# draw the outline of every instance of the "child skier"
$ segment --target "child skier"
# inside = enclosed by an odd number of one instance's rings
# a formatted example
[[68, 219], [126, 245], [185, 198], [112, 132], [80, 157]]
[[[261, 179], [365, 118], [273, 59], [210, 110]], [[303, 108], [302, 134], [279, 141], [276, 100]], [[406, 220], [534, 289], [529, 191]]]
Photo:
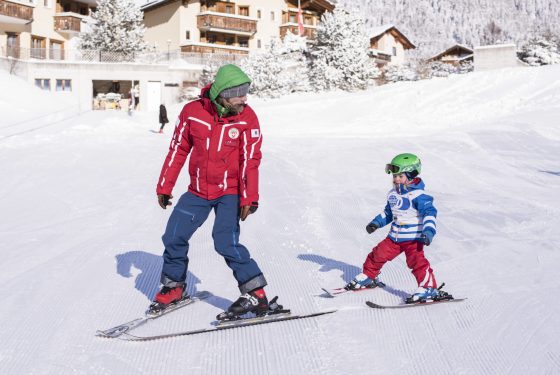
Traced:
[[421, 170], [421, 160], [415, 155], [406, 153], [395, 156], [390, 163], [386, 165], [385, 172], [393, 175], [393, 188], [389, 191], [384, 212], [378, 215], [366, 226], [366, 230], [369, 234], [391, 223], [391, 228], [387, 237], [376, 246], [367, 257], [363, 266], [363, 272], [357, 275], [351, 282], [346, 285], [345, 289], [352, 290], [384, 286], [378, 278], [382, 267], [385, 263], [394, 259], [401, 253], [405, 252], [407, 264], [418, 282], [418, 289], [413, 295], [407, 298], [406, 303], [424, 302], [430, 299], [434, 300], [453, 299], [449, 294], [437, 289], [437, 284], [430, 264], [424, 255], [424, 246], [430, 245], [436, 232], [436, 219], [437, 211], [433, 204], [433, 198], [424, 192], [424, 183], [418, 176]]

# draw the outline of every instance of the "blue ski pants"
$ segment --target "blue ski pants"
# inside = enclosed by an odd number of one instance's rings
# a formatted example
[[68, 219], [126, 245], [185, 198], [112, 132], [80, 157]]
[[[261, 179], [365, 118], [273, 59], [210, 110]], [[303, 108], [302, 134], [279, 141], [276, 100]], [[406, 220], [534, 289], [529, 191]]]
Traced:
[[207, 219], [212, 209], [215, 213], [215, 219], [212, 234], [215, 250], [224, 257], [226, 264], [230, 267], [242, 293], [246, 293], [266, 286], [266, 281], [258, 265], [251, 257], [247, 248], [239, 243], [240, 228], [239, 221], [239, 195], [227, 195], [211, 200], [207, 200], [188, 192], [180, 197], [168, 221], [165, 233], [162, 238], [165, 249], [163, 256], [164, 261], [161, 279], [162, 284], [172, 287], [185, 281], [189, 260], [188, 255], [189, 241], [193, 234]]

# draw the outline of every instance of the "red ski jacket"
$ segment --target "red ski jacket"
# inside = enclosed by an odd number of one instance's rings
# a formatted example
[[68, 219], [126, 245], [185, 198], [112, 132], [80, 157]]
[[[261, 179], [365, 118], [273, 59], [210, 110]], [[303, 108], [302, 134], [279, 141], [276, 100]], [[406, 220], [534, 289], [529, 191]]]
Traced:
[[207, 200], [215, 199], [228, 194], [240, 194], [240, 207], [259, 201], [258, 186], [258, 168], [260, 163], [262, 138], [257, 116], [250, 107], [246, 106], [240, 114], [227, 117], [219, 117], [211, 101], [207, 96], [209, 85], [202, 89], [201, 99], [186, 104], [179, 116], [169, 150], [162, 169], [156, 190], [157, 194], [165, 194], [170, 195], [188, 155], [190, 154], [189, 172], [191, 180], [188, 191]]

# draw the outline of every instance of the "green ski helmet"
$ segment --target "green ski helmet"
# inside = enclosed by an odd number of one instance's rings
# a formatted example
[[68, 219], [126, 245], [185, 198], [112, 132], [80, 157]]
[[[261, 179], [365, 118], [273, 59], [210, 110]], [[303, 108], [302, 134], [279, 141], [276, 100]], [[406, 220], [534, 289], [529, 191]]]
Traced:
[[385, 170], [386, 174], [396, 174], [405, 173], [410, 178], [414, 178], [420, 174], [421, 170], [421, 161], [416, 155], [408, 153], [404, 153], [396, 156], [392, 159], [391, 163], [386, 165]]

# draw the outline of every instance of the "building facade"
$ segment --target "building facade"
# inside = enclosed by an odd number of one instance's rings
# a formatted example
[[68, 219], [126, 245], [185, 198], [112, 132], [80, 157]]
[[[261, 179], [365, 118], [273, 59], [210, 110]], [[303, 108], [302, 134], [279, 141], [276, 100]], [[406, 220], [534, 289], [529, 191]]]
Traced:
[[[210, 53], [247, 54], [251, 51], [262, 49], [270, 43], [271, 39], [284, 37], [288, 31], [298, 35], [298, 0], [230, 0], [226, 1], [202, 0], [157, 0], [142, 6], [146, 28], [145, 39], [149, 45], [153, 46], [158, 50]], [[304, 35], [311, 39], [315, 37], [315, 30], [322, 14], [326, 11], [332, 11], [335, 7], [327, 0], [301, 0], [302, 16]]]
[[416, 49], [415, 45], [411, 43], [409, 39], [393, 25], [389, 24], [375, 28], [371, 33], [369, 54], [379, 66], [383, 66], [387, 64], [402, 65], [405, 63], [406, 59], [405, 51], [409, 49]]
[[72, 0], [0, 0], [0, 55], [26, 59], [30, 58], [39, 59], [62, 60], [66, 59], [66, 51], [76, 47], [78, 33], [85, 31], [86, 23], [89, 18], [90, 11], [95, 9], [97, 0], [82, 0], [78, 1]]

